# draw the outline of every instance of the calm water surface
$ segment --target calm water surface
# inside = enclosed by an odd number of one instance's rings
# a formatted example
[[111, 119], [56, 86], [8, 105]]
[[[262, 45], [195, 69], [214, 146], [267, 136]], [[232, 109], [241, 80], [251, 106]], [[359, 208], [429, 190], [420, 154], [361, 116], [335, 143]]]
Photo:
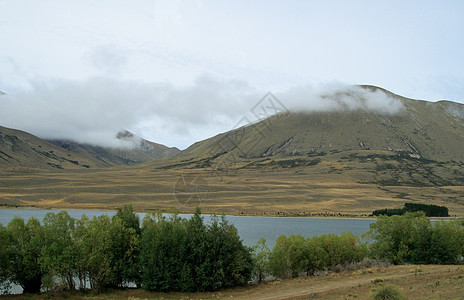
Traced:
[[[301, 218], [279, 217], [230, 216], [226, 216], [226, 219], [230, 221], [237, 229], [240, 236], [245, 244], [249, 246], [255, 245], [261, 237], [266, 238], [268, 246], [273, 247], [278, 236], [283, 235], [289, 236], [293, 234], [299, 234], [306, 237], [331, 233], [340, 234], [344, 232], [350, 232], [355, 235], [360, 236], [369, 229], [369, 224], [376, 221], [369, 219], [341, 219], [319, 218]], [[0, 223], [5, 226], [16, 216], [21, 217], [27, 221], [30, 217], [35, 217], [41, 221], [46, 214], [50, 212], [57, 213], [62, 210], [15, 209], [0, 209]], [[111, 211], [75, 210], [67, 210], [70, 216], [79, 219], [84, 214], [91, 218], [95, 216], [105, 215], [112, 216], [116, 213]], [[209, 222], [212, 217], [208, 215], [204, 215], [205, 222]], [[181, 216], [189, 219], [191, 215], [185, 214], [181, 214]], [[146, 214], [140, 213], [141, 220]]]

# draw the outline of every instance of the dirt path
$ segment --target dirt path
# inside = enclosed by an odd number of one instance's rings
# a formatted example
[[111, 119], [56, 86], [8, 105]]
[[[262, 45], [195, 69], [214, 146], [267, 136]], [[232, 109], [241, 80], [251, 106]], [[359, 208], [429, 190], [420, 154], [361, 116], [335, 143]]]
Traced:
[[464, 299], [464, 265], [458, 266], [432, 265], [407, 265], [405, 266], [394, 266], [386, 268], [373, 268], [354, 271], [348, 271], [317, 276], [272, 281], [213, 292], [197, 293], [157, 293], [140, 290], [116, 290], [101, 294], [83, 294], [79, 293], [59, 295], [17, 295], [12, 297], [16, 299], [48, 299], [52, 296], [57, 299], [128, 299], [132, 300], [159, 299], [256, 299], [260, 300], [283, 299], [369, 299], [372, 290], [384, 285], [393, 285], [399, 288], [406, 299]]
[[235, 298], [242, 299], [257, 299], [261, 300], [282, 299], [346, 299], [355, 298], [364, 299], [368, 298], [371, 290], [385, 284], [391, 284], [399, 287], [408, 299], [451, 299], [464, 296], [464, 266], [414, 266], [410, 265], [376, 269], [371, 269], [314, 277], [308, 277], [270, 282], [260, 285], [244, 294], [240, 293], [229, 295]]

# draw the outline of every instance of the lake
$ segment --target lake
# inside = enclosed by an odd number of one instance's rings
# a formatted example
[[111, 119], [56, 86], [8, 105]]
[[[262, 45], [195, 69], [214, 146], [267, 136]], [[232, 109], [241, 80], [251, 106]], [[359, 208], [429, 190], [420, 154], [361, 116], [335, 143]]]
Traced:
[[[376, 221], [372, 219], [342, 219], [318, 218], [269, 217], [241, 216], [226, 216], [226, 219], [230, 221], [236, 227], [241, 238], [246, 245], [251, 246], [255, 245], [261, 237], [266, 239], [268, 246], [272, 249], [278, 236], [283, 235], [289, 236], [293, 234], [299, 234], [306, 237], [331, 233], [338, 234], [345, 232], [350, 232], [356, 236], [360, 236], [369, 229], [369, 225]], [[50, 212], [58, 213], [62, 210], [18, 209], [0, 209], [0, 224], [6, 226], [16, 215], [26, 220], [31, 217], [35, 217], [41, 221], [46, 214]], [[105, 215], [112, 216], [116, 213], [111, 211], [75, 210], [67, 210], [70, 216], [79, 219], [84, 214], [91, 218], [95, 216]], [[213, 216], [207, 215], [203, 215], [205, 222], [209, 222]], [[180, 214], [181, 217], [190, 218], [190, 214]], [[147, 214], [139, 213], [141, 220]]]

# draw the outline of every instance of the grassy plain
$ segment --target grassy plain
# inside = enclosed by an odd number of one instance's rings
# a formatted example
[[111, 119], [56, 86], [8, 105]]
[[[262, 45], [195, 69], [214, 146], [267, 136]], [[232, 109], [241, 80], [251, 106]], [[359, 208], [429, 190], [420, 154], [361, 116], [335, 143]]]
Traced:
[[222, 299], [226, 298], [243, 299], [368, 299], [371, 291], [384, 285], [393, 285], [398, 287], [407, 299], [462, 299], [464, 292], [464, 266], [425, 265], [405, 265], [403, 266], [394, 266], [383, 268], [373, 268], [354, 271], [347, 271], [312, 277], [301, 277], [293, 279], [270, 281], [259, 284], [251, 284], [247, 286], [221, 290], [216, 292], [194, 293], [157, 293], [140, 290], [122, 290], [110, 291], [100, 294], [78, 292], [65, 294], [23, 295], [9, 296], [4, 298], [25, 299], [48, 299], [52, 297], [56, 299], [128, 299], [132, 300], [153, 299]]
[[211, 162], [203, 160], [166, 161], [152, 162], [140, 165], [97, 169], [43, 171], [39, 170], [17, 171], [0, 171], [0, 206], [5, 207], [26, 207], [72, 209], [114, 209], [130, 202], [138, 210], [168, 210], [174, 208], [181, 212], [192, 212], [197, 205], [201, 206], [204, 213], [261, 215], [314, 216], [324, 215], [341, 216], [366, 216], [376, 209], [402, 207], [405, 201], [448, 206], [451, 215], [464, 216], [464, 192], [462, 164], [454, 162], [445, 163], [431, 162], [421, 163], [412, 159], [391, 158], [387, 154], [372, 151], [363, 153], [337, 153], [312, 157], [279, 157], [243, 160], [232, 166], [219, 170], [210, 166]]

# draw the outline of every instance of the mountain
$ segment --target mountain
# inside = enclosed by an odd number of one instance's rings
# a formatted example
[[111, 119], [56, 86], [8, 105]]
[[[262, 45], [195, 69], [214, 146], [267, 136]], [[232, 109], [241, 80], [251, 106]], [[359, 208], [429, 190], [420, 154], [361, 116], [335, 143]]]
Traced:
[[[429, 102], [405, 98], [375, 86], [361, 86], [361, 89], [373, 93], [383, 93], [400, 108], [393, 113], [387, 110], [366, 109], [359, 105], [357, 109], [339, 109], [323, 112], [298, 112], [292, 111], [278, 114], [256, 123], [236, 129], [196, 143], [185, 150], [168, 165], [168, 161], [156, 162], [153, 164], [167, 169], [208, 169], [212, 172], [227, 174], [231, 172], [261, 171], [265, 174], [280, 172], [284, 169], [294, 175], [310, 172], [329, 181], [351, 181], [356, 184], [374, 184], [380, 186], [436, 187], [464, 186], [464, 105], [449, 101]], [[350, 99], [362, 103], [366, 94], [359, 95], [350, 90], [338, 92], [334, 97], [350, 94]]]
[[240, 160], [254, 158], [271, 157], [277, 155], [284, 156], [311, 155], [323, 152], [330, 153], [352, 151], [378, 150], [396, 154], [407, 155], [411, 157], [439, 161], [464, 161], [464, 105], [449, 101], [429, 102], [405, 98], [377, 87], [369, 86], [361, 86], [365, 90], [384, 93], [394, 100], [402, 104], [402, 108], [394, 114], [364, 109], [348, 110], [338, 110], [327, 112], [292, 112], [276, 115], [258, 123], [227, 132], [193, 145], [185, 150], [182, 155], [188, 157], [223, 155], [229, 156], [233, 155]]
[[92, 159], [88, 159], [58, 147], [31, 134], [18, 130], [11, 129], [0, 126], [0, 165], [3, 170], [8, 169], [83, 169], [103, 166], [103, 164], [99, 163]]
[[119, 132], [116, 136], [118, 140], [122, 141], [124, 146], [120, 148], [116, 148], [104, 147], [80, 143], [68, 140], [48, 140], [50, 143], [89, 159], [93, 159], [107, 166], [124, 165], [132, 165], [150, 161], [156, 159], [170, 158], [180, 153], [180, 150], [174, 147], [171, 148], [163, 145], [148, 141], [137, 136], [126, 130]]

